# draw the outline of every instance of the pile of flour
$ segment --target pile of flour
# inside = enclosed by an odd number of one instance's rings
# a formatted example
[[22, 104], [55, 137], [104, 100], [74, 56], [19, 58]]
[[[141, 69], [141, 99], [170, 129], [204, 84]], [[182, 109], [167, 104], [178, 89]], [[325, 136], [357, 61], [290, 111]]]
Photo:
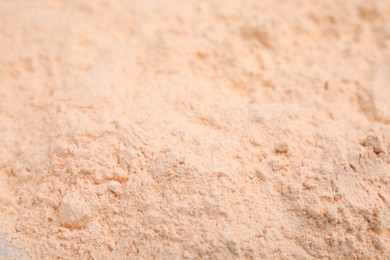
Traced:
[[269, 258], [311, 259], [316, 258], [384, 259], [390, 256], [390, 2], [386, 0], [257, 1], [223, 0], [158, 1], [17, 0], [0, 2], [0, 219], [0, 258], [44, 258], [143, 259], [208, 258], [212, 259]]

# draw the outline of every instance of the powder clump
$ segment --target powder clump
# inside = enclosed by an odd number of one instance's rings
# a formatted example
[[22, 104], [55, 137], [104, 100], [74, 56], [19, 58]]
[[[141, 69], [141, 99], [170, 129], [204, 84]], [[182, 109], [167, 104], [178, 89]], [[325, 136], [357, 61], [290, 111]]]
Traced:
[[384, 151], [381, 144], [379, 140], [376, 136], [369, 135], [365, 138], [364, 142], [364, 146], [368, 147], [366, 148], [371, 148], [377, 154], [383, 153]]
[[283, 142], [278, 143], [275, 147], [275, 151], [278, 153], [287, 153], [288, 151], [288, 147], [287, 143]]
[[79, 192], [73, 192], [66, 195], [62, 198], [61, 203], [59, 210], [59, 214], [61, 222], [66, 226], [73, 227], [78, 227], [83, 226], [91, 215], [91, 210], [88, 204]]

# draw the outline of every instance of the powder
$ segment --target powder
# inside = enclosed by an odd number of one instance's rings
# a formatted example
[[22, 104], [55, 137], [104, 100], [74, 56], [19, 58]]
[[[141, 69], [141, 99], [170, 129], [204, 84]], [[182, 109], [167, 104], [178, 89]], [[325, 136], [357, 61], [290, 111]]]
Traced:
[[283, 259], [352, 258], [385, 259], [390, 257], [390, 77], [390, 2], [386, 0], [318, 1], [240, 1], [202, 0], [132, 1], [18, 0], [0, 2], [0, 218], [0, 258], [46, 258], [119, 259], [138, 258]]

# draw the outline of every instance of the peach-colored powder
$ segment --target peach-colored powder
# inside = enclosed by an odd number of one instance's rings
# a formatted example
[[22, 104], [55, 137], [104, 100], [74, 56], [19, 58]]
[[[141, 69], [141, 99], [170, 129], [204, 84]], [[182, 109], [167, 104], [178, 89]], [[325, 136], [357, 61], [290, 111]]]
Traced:
[[318, 1], [204, 0], [173, 1], [2, 0], [0, 7], [0, 258], [46, 259], [167, 259], [190, 258], [227, 259], [389, 259], [390, 253], [390, 2], [386, 0], [322, 0]]

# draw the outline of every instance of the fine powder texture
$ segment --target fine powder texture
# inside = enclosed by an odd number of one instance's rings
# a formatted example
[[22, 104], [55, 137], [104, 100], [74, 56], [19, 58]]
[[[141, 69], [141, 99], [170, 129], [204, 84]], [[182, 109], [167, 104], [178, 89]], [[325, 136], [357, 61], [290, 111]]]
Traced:
[[2, 0], [0, 7], [0, 259], [190, 259], [195, 258], [218, 259], [390, 259], [390, 0], [384, 0], [266, 0], [163, 0], [122, 1], [54, 0]]

